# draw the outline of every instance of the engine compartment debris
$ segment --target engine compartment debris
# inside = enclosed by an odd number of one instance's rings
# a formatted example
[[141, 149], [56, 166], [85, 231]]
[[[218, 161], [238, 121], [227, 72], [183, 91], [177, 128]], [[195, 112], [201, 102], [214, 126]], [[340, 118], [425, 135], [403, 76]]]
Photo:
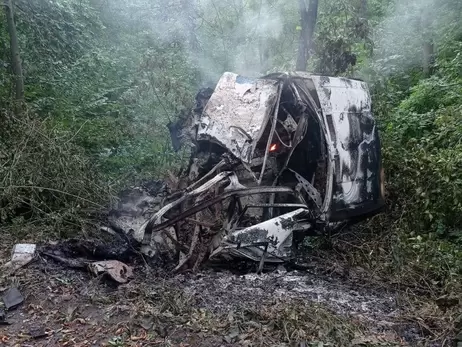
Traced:
[[371, 99], [366, 83], [358, 80], [313, 75], [306, 73], [278, 73], [254, 79], [227, 72], [223, 74], [214, 90], [201, 91], [196, 98], [196, 106], [189, 116], [169, 126], [174, 149], [189, 145], [191, 152], [189, 164], [178, 178], [174, 177], [168, 185], [158, 182], [148, 195], [143, 190], [133, 191], [122, 196], [118, 207], [109, 215], [109, 226], [103, 230], [123, 233], [137, 242], [141, 252], [150, 258], [162, 259], [174, 264], [174, 271], [197, 268], [205, 261], [244, 259], [259, 262], [259, 270], [265, 262], [282, 263], [292, 260], [294, 248], [304, 237], [334, 230], [342, 225], [360, 220], [379, 212], [384, 205], [384, 188], [379, 135], [371, 109]]

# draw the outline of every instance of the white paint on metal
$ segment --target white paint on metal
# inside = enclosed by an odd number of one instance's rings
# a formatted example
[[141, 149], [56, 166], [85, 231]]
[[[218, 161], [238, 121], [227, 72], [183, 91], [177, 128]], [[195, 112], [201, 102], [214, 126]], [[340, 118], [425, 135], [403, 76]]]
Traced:
[[233, 73], [225, 72], [219, 81], [199, 120], [197, 140], [210, 140], [219, 144], [226, 148], [235, 156], [247, 164], [251, 162], [255, 147], [263, 132], [277, 100], [279, 82], [275, 81], [259, 79], [247, 79]]
[[[358, 134], [362, 141], [359, 145], [355, 144], [355, 131], [360, 131], [360, 117], [366, 117], [370, 116], [371, 110], [371, 100], [367, 84], [363, 82], [349, 79], [320, 76], [311, 76], [317, 92], [321, 108], [327, 123], [328, 131], [334, 136], [331, 139], [335, 151], [337, 164], [337, 180], [343, 191], [341, 198], [347, 204], [361, 202], [361, 185], [355, 184], [354, 180], [361, 179], [367, 179], [369, 176], [369, 172], [363, 172], [360, 166], [360, 160], [364, 153], [362, 143], [366, 144], [374, 140], [373, 133], [369, 134], [365, 133]], [[366, 184], [367, 191], [371, 191], [373, 184]], [[353, 150], [358, 154], [352, 157]], [[353, 119], [354, 123], [350, 124]], [[331, 122], [327, 121], [328, 118]]]
[[34, 259], [36, 250], [36, 244], [16, 244], [13, 248], [10, 262], [5, 263], [2, 267], [3, 270], [8, 270], [13, 272], [22, 267], [26, 265]]
[[[240, 257], [248, 258], [257, 261], [264, 255], [264, 243], [268, 243], [267, 253], [265, 257], [265, 261], [274, 262], [279, 262], [291, 255], [292, 240], [293, 236], [294, 226], [297, 222], [299, 216], [306, 213], [307, 209], [301, 208], [241, 230], [236, 231], [224, 238], [222, 245], [228, 245], [217, 250], [212, 256], [222, 255], [223, 253]], [[239, 244], [238, 248], [235, 246]]]

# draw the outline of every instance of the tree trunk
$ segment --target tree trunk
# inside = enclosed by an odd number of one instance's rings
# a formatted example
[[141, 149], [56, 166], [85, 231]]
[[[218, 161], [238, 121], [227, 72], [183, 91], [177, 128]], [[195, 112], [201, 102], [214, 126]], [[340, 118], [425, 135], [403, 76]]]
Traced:
[[425, 77], [429, 77], [432, 73], [432, 68], [434, 53], [434, 47], [433, 42], [430, 40], [423, 43], [423, 58], [422, 62], [423, 68], [423, 72]]
[[24, 83], [21, 60], [17, 35], [15, 22], [14, 21], [14, 9], [13, 0], [4, 0], [4, 4], [7, 21], [7, 26], [10, 39], [11, 62], [13, 77], [14, 77], [15, 97], [16, 101], [21, 102], [24, 100]]
[[259, 49], [260, 71], [261, 74], [266, 74], [268, 69], [269, 57], [269, 51], [268, 42], [262, 38], [260, 38], [258, 48], [259, 46]]
[[297, 59], [296, 68], [297, 71], [306, 71], [307, 67], [307, 64], [312, 46], [313, 37], [317, 19], [318, 7], [318, 0], [299, 0], [300, 11], [301, 19], [301, 28], [298, 51], [298, 55]]
[[185, 35], [185, 39], [188, 45], [187, 48], [191, 62], [196, 68], [198, 81], [200, 85], [203, 82], [204, 76], [203, 70], [199, 68], [201, 65], [201, 46], [197, 34], [197, 0], [181, 0], [181, 5], [182, 7], [180, 20], [184, 21], [183, 28]]
[[368, 6], [368, 1], [366, 0], [361, 0], [360, 7], [360, 15], [362, 19], [367, 21], [368, 20], [367, 16]]
[[430, 10], [425, 8], [421, 15], [421, 31], [423, 36], [422, 41], [422, 67], [423, 73], [425, 77], [429, 77], [431, 75], [434, 56], [434, 46], [433, 41], [431, 35], [432, 30], [430, 20]]
[[197, 5], [195, 0], [182, 0], [183, 13], [186, 17], [185, 29], [188, 34], [187, 38], [189, 47], [192, 53], [197, 54], [200, 50], [200, 46], [199, 41], [197, 37], [197, 30], [196, 25], [197, 15], [196, 13], [197, 9], [196, 7]]

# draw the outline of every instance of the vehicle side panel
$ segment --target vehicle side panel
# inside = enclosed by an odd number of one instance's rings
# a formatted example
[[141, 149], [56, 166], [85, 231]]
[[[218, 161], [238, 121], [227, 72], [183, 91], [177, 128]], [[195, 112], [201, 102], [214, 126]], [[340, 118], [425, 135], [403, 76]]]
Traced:
[[314, 76], [312, 78], [318, 95], [327, 130], [330, 135], [333, 165], [332, 186], [332, 193], [328, 215], [328, 220], [337, 221], [356, 217], [380, 209], [384, 203], [381, 191], [381, 157], [380, 142], [377, 129], [376, 122], [371, 113], [371, 100], [367, 84], [360, 81], [341, 78]]

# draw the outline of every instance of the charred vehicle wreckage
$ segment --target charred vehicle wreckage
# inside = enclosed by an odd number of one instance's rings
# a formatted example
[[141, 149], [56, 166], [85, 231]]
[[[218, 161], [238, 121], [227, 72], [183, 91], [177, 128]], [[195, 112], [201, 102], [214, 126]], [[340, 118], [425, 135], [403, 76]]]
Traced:
[[[371, 100], [367, 85], [358, 80], [320, 76], [303, 73], [276, 73], [255, 80], [230, 73], [224, 73], [214, 90], [204, 89], [197, 95], [195, 109], [177, 124], [170, 126], [174, 147], [192, 144], [192, 155], [188, 166], [180, 177], [171, 177], [169, 187], [159, 183], [153, 195], [130, 193], [121, 200], [119, 209], [110, 215], [110, 225], [123, 230], [139, 242], [142, 253], [152, 258], [161, 258], [175, 264], [175, 269], [196, 268], [206, 260], [250, 259], [260, 264], [285, 262], [292, 259], [294, 247], [308, 235], [313, 235], [332, 230], [345, 223], [359, 220], [376, 213], [384, 206], [384, 191], [380, 144], [376, 123], [371, 112]], [[130, 205], [132, 210], [123, 209], [123, 204]]]

